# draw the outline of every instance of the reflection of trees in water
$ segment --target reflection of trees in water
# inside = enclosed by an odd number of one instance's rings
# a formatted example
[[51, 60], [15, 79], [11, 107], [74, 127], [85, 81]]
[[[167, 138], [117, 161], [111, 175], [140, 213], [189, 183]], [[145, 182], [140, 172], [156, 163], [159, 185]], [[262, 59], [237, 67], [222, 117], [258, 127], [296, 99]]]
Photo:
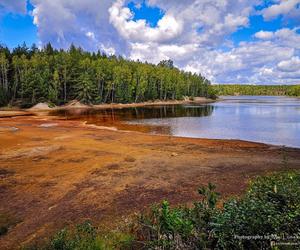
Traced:
[[187, 107], [179, 105], [175, 106], [164, 106], [154, 107], [148, 108], [150, 107], [139, 109], [141, 108], [135, 108], [135, 113], [133, 119], [142, 119], [161, 118], [165, 118], [186, 117], [197, 117], [208, 116], [212, 114], [214, 107], [209, 105], [201, 106], [191, 106]]
[[209, 105], [197, 106], [168, 105], [170, 106], [162, 106], [140, 107], [136, 108], [116, 109], [107, 109], [103, 110], [89, 109], [60, 110], [54, 111], [50, 113], [50, 115], [64, 117], [67, 119], [82, 119], [90, 121], [94, 120], [95, 121], [109, 122], [112, 123], [115, 121], [125, 120], [127, 121], [137, 119], [163, 118], [188, 117], [197, 117], [210, 116], [214, 110], [214, 106]]

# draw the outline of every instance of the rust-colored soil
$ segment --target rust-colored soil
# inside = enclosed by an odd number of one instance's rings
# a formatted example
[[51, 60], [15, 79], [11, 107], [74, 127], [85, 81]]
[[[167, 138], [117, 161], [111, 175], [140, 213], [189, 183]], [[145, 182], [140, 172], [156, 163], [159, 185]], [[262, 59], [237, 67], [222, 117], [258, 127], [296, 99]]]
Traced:
[[110, 223], [116, 221], [122, 216], [126, 216], [143, 209], [152, 203], [167, 199], [174, 204], [186, 203], [197, 199], [197, 187], [210, 182], [217, 184], [219, 190], [224, 196], [238, 194], [244, 191], [249, 178], [272, 171], [285, 169], [287, 160], [289, 168], [300, 168], [300, 149], [283, 149], [262, 144], [238, 141], [195, 139], [156, 136], [135, 132], [124, 132], [96, 128], [77, 121], [64, 121], [44, 116], [0, 118], [0, 213], [15, 218], [15, 222], [6, 235], [0, 237], [0, 249], [13, 249], [39, 238], [47, 237], [57, 230], [70, 223], [78, 223], [89, 218], [96, 223]]

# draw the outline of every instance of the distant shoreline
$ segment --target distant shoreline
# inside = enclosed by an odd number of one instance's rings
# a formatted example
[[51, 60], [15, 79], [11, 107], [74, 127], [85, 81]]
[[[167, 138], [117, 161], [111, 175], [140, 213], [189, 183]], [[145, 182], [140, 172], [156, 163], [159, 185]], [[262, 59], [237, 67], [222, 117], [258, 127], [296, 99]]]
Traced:
[[40, 103], [30, 108], [26, 109], [21, 109], [14, 107], [10, 108], [6, 107], [0, 108], [0, 118], [7, 117], [32, 115], [36, 112], [45, 111], [65, 110], [72, 109], [114, 109], [133, 108], [151, 106], [171, 105], [192, 104], [207, 104], [216, 102], [219, 99], [215, 100], [203, 97], [197, 97], [193, 100], [174, 100], [160, 101], [160, 100], [148, 102], [134, 103], [123, 104], [121, 103], [102, 104], [94, 105], [88, 105], [75, 101], [71, 102], [68, 104], [60, 106], [49, 107], [47, 103]]
[[119, 103], [104, 104], [92, 105], [86, 105], [78, 103], [74, 105], [67, 105], [59, 106], [52, 109], [61, 109], [80, 108], [84, 108], [103, 109], [107, 109], [111, 108], [115, 109], [130, 108], [140, 107], [151, 106], [170, 105], [191, 104], [207, 104], [216, 102], [218, 100], [215, 100], [203, 97], [198, 97], [193, 100], [171, 100], [161, 101], [161, 100], [145, 102], [137, 103], [125, 103], [127, 104]]

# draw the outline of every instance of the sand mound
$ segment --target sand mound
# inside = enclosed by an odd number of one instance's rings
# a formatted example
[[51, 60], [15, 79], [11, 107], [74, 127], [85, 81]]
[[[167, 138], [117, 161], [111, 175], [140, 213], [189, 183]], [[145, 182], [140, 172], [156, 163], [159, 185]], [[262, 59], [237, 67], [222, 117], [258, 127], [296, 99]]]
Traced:
[[204, 97], [194, 97], [193, 101], [197, 103], [203, 103], [214, 102], [214, 100]]
[[68, 107], [81, 108], [89, 108], [90, 106], [83, 104], [76, 100], [72, 100], [74, 101], [70, 101], [70, 102], [64, 106]]
[[52, 109], [50, 108], [48, 103], [39, 103], [34, 106], [29, 109], [31, 110], [45, 110]]

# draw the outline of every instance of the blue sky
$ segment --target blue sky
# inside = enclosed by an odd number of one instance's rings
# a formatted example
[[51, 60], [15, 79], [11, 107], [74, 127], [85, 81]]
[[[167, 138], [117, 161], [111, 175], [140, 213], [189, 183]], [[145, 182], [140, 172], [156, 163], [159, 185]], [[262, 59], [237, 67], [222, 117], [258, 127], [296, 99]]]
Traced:
[[176, 0], [136, 0], [132, 1], [120, 0], [67, 0], [63, 1], [49, 0], [1, 0], [0, 5], [0, 42], [12, 48], [24, 42], [29, 46], [34, 43], [40, 46], [50, 41], [56, 48], [67, 48], [72, 43], [82, 47], [87, 50], [101, 50], [109, 54], [114, 53], [119, 54], [131, 59], [156, 63], [164, 59], [172, 59], [179, 68], [202, 74], [209, 78], [213, 83], [291, 84], [300, 83], [300, 0], [278, 0], [270, 1], [256, 0], [248, 1], [218, 0], [188, 0], [184, 1]]

